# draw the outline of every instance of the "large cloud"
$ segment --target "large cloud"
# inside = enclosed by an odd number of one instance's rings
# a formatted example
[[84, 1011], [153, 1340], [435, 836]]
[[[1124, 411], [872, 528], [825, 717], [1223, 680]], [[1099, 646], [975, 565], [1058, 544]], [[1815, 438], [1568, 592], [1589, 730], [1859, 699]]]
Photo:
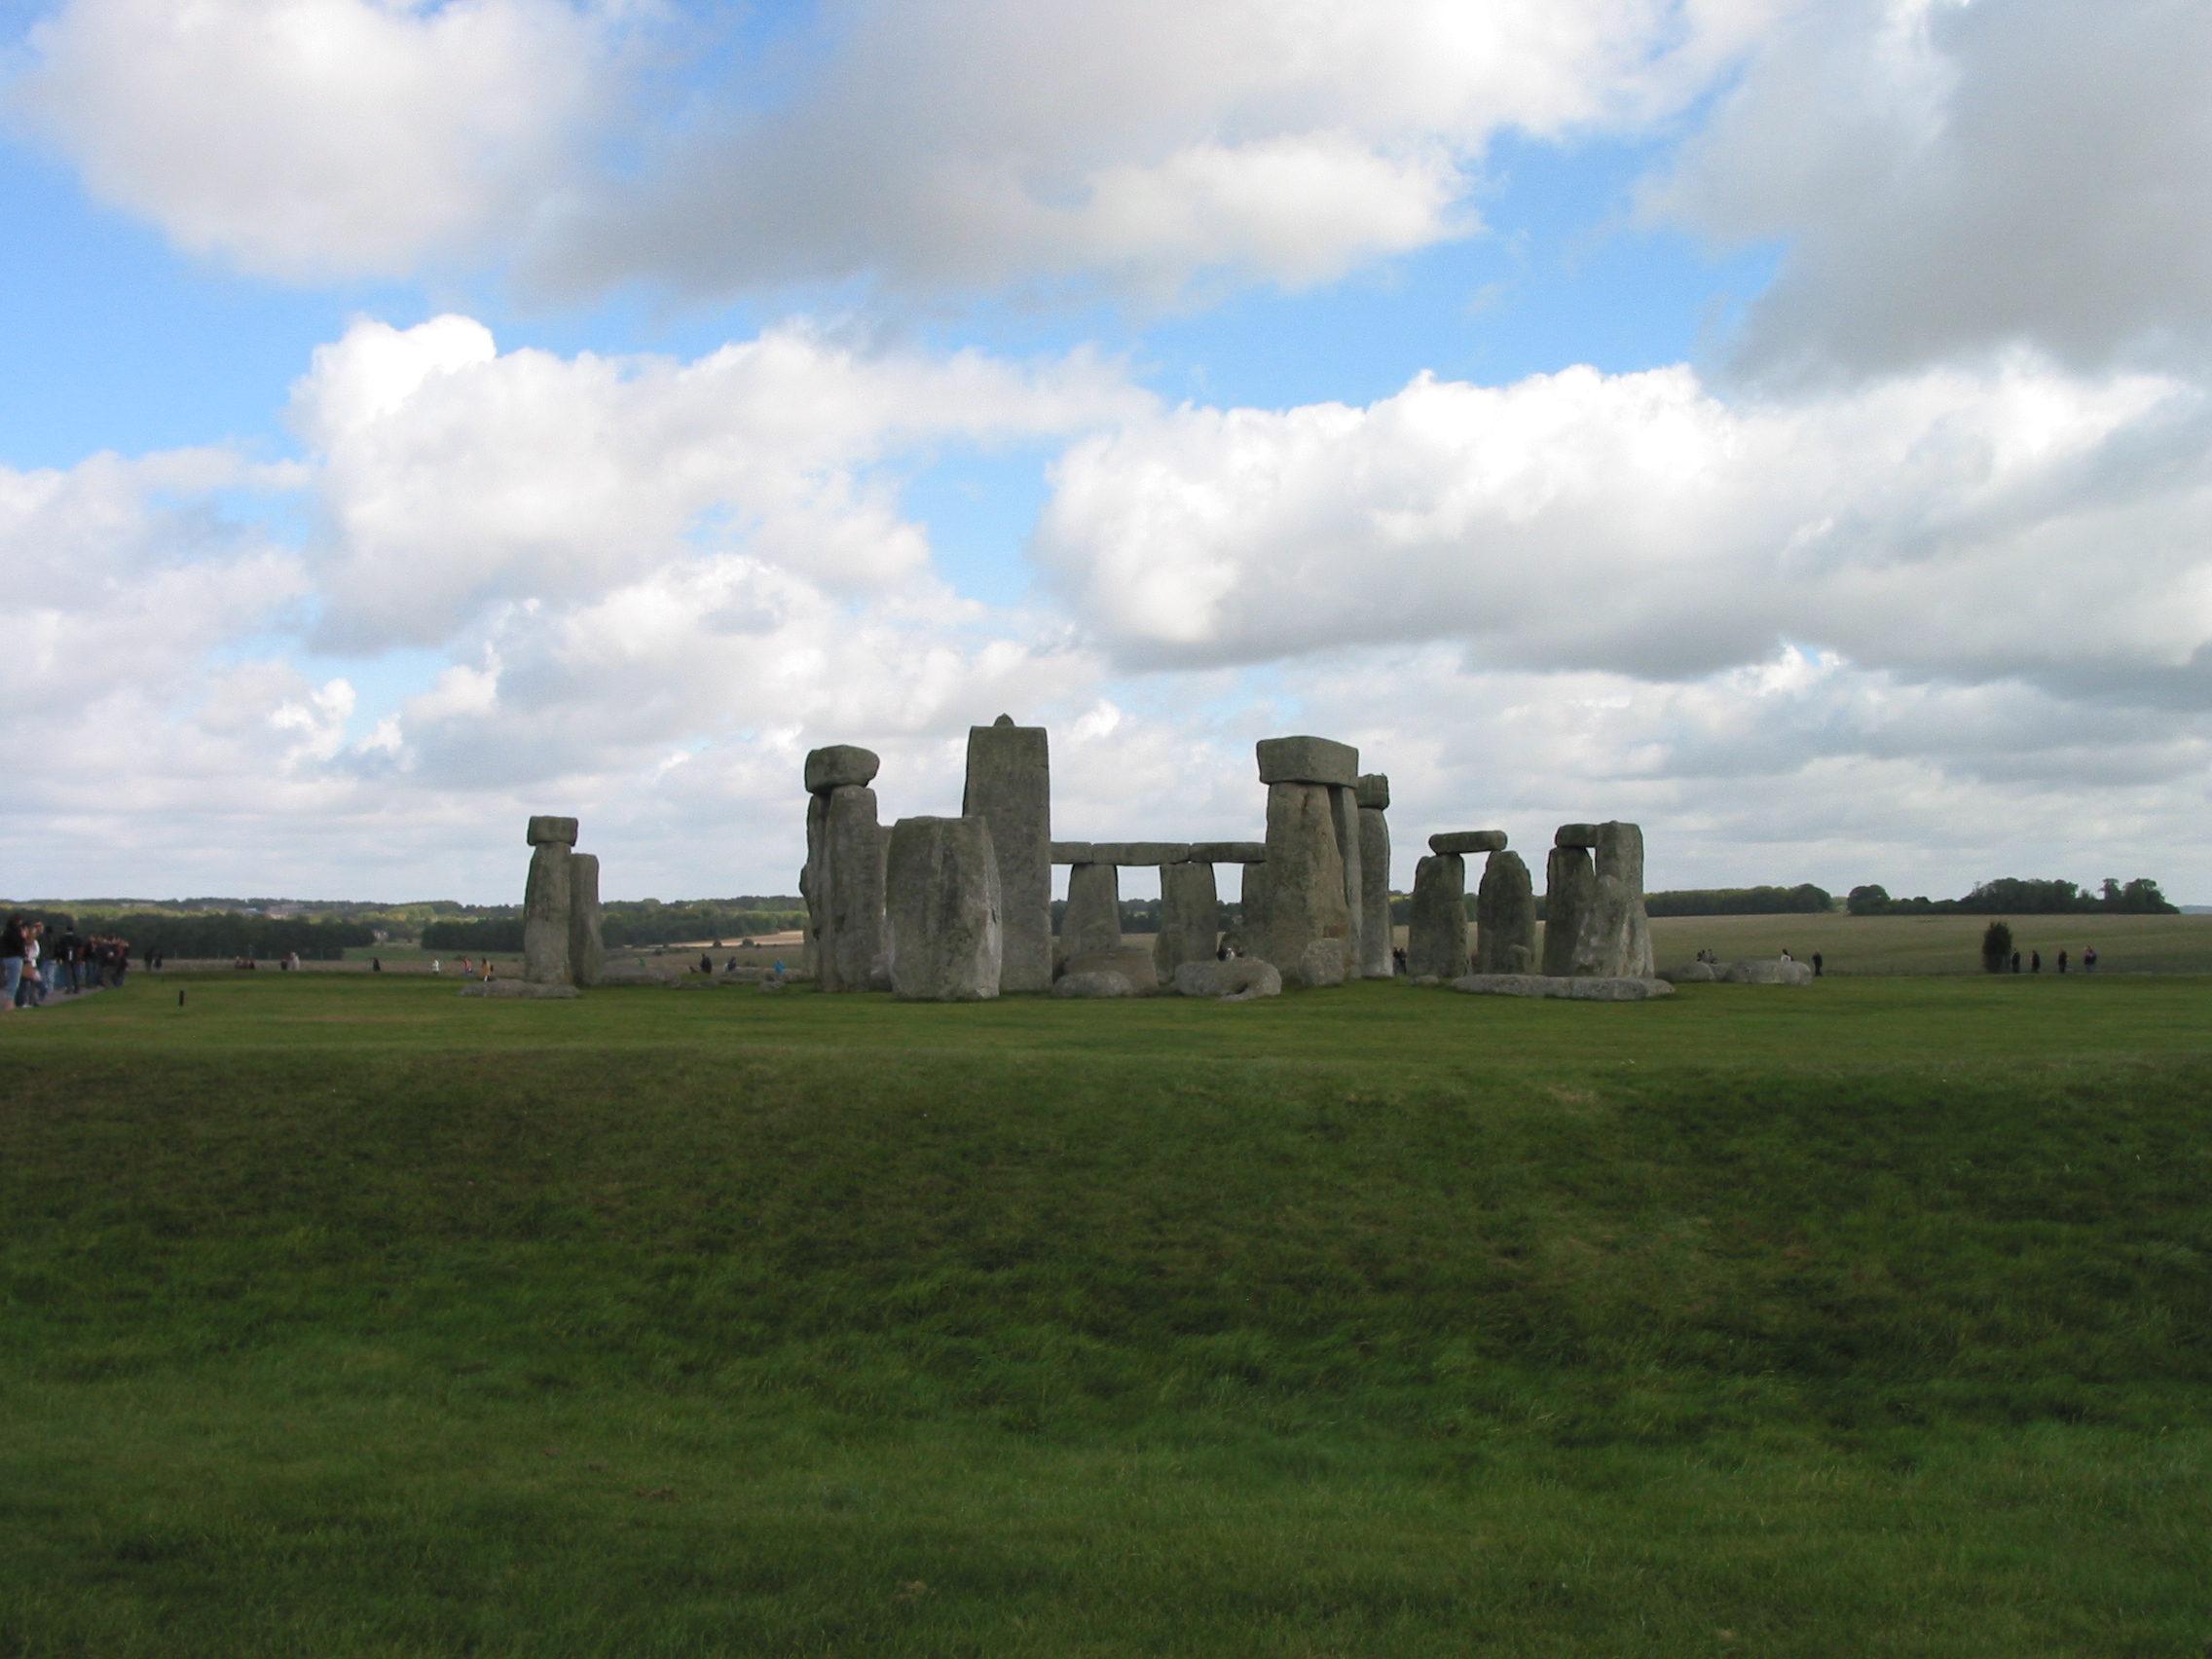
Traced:
[[[1368, 4], [1138, 0], [1078, 8], [985, 0], [843, 0], [787, 25], [684, 22], [681, 12], [600, 0], [69, 0], [34, 29], [13, 99], [18, 118], [73, 158], [94, 194], [161, 223], [182, 246], [283, 276], [404, 273], [431, 260], [521, 254], [540, 287], [570, 294], [640, 277], [704, 293], [865, 276], [898, 290], [1102, 284], [1168, 297], [1201, 275], [1307, 284], [1472, 228], [1465, 199], [1487, 144], [1502, 129], [1543, 135], [1636, 127], [1677, 111], [1709, 86], [1781, 0], [1375, 0]], [[674, 68], [700, 42], [727, 47]]]
[[1753, 306], [1740, 349], [1745, 366], [1762, 373], [1883, 372], [2023, 342], [2083, 368], [2180, 344], [2198, 361], [2212, 331], [2212, 10], [2189, 0], [1849, 0], [1808, 10], [1768, 38], [1741, 85], [1646, 205], [1728, 240], [1775, 239], [1788, 246], [1779, 279]]
[[1581, 368], [1498, 389], [1423, 378], [1369, 409], [1317, 405], [1277, 412], [1192, 408], [1077, 443], [1061, 461], [1035, 545], [1087, 620], [1132, 666], [1256, 662], [1351, 644], [1459, 640], [1478, 663], [1540, 669], [1601, 669], [1657, 680], [1700, 677], [1770, 657], [1784, 641], [1804, 641], [1912, 678], [2011, 679], [2199, 707], [2212, 700], [2212, 411], [2190, 386], [2148, 375], [2080, 379], [2020, 358], [1988, 372], [1934, 371], [1801, 400], [1725, 404], [1684, 367], [1615, 377]]

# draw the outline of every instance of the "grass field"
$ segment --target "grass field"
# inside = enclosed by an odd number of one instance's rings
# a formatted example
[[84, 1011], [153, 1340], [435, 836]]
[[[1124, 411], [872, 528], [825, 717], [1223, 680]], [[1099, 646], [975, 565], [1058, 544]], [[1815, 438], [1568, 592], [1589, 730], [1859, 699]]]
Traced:
[[149, 977], [68, 1008], [0, 1018], [0, 1655], [1395, 1654], [2187, 1655], [2212, 1652], [2212, 981], [2183, 976], [1843, 977], [1807, 991], [1698, 985], [1652, 1005], [1528, 1003], [1373, 983], [1261, 1002], [931, 1006], [735, 988], [600, 992], [566, 1005], [465, 1002], [424, 975]]

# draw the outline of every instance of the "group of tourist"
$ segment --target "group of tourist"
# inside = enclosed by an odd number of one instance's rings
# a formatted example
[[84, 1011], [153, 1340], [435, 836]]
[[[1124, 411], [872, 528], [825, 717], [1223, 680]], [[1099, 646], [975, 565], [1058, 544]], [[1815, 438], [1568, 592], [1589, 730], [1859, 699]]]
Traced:
[[[2098, 953], [2093, 945], [2084, 947], [2081, 955], [2080, 964], [2083, 972], [2094, 972], [2098, 962]], [[2026, 972], [2041, 973], [2043, 965], [2040, 950], [2031, 950], [2028, 954]], [[2070, 960], [2068, 951], [2062, 948], [2055, 957], [2056, 972], [2063, 975], [2070, 971]], [[2009, 954], [2009, 971], [2016, 974], [2023, 972], [2022, 953], [2016, 949]]]
[[0, 972], [4, 972], [4, 993], [0, 993], [0, 1013], [43, 1005], [51, 995], [76, 993], [121, 984], [131, 961], [129, 941], [110, 936], [81, 937], [72, 927], [48, 940], [47, 924], [18, 914], [10, 916], [0, 932]]

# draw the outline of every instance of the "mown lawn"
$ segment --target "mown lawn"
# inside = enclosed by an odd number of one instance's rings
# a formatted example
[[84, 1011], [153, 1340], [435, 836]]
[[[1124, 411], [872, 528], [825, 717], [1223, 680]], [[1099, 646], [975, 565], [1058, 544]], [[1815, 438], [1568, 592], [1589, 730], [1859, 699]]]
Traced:
[[259, 974], [156, 980], [0, 1027], [0, 1654], [1698, 1654], [2188, 1655], [2212, 1651], [2212, 981], [2181, 977], [1834, 980], [1807, 992], [1701, 985], [1650, 1006], [1539, 1005], [1372, 984], [1248, 1005], [1016, 1001], [958, 1009], [733, 989], [603, 992], [565, 1005], [480, 1004], [424, 977]]

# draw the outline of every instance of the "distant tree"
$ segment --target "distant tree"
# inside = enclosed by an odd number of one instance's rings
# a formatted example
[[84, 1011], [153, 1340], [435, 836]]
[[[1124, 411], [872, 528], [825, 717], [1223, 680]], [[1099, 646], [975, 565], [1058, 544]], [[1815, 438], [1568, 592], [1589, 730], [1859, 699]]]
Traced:
[[1847, 912], [1855, 916], [1886, 914], [1893, 902], [1884, 887], [1877, 885], [1862, 885], [1852, 888], [1847, 898]]
[[2001, 920], [1992, 920], [1985, 931], [1981, 944], [1981, 958], [1985, 972], [2001, 973], [2007, 970], [2013, 949], [2012, 934], [2009, 924]]

